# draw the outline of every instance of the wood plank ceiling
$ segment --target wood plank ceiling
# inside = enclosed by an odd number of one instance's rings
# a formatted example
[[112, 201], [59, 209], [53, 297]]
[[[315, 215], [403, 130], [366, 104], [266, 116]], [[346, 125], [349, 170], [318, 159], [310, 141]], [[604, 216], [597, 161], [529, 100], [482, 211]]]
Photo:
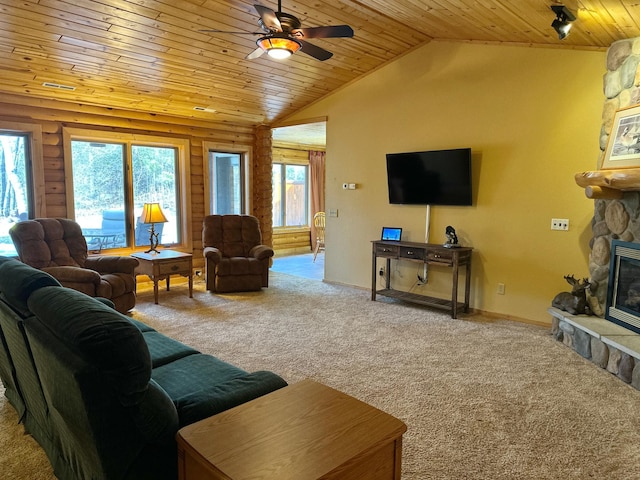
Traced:
[[[255, 47], [256, 36], [202, 32], [206, 29], [258, 32], [254, 0], [0, 0], [0, 102], [9, 101], [9, 95], [18, 95], [22, 103], [81, 111], [87, 108], [104, 107], [143, 114], [164, 115], [256, 125], [271, 124], [432, 39], [457, 41], [572, 48], [604, 49], [617, 39], [640, 36], [640, 2], [625, 0], [568, 0], [564, 3], [579, 17], [570, 35], [561, 42], [550, 25], [554, 18], [550, 0], [283, 0], [282, 11], [297, 16], [305, 27], [348, 24], [355, 30], [354, 38], [314, 39], [313, 43], [335, 53], [332, 58], [322, 63], [301, 52], [282, 62], [264, 56], [251, 61], [244, 59]], [[277, 11], [276, 0], [259, 0], [261, 4]], [[44, 87], [46, 82], [61, 85], [62, 89]]]

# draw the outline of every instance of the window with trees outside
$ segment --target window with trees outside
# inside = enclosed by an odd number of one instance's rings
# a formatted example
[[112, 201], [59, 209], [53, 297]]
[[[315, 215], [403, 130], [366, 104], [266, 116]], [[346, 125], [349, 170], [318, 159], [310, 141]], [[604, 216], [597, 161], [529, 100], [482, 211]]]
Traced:
[[70, 156], [68, 160], [72, 174], [72, 202], [74, 219], [81, 225], [90, 251], [100, 251], [109, 249], [147, 247], [150, 242], [149, 225], [141, 222], [140, 217], [145, 203], [158, 202], [168, 222], [153, 225], [162, 245], [179, 245], [184, 243], [185, 199], [181, 186], [186, 175], [182, 168], [187, 161], [183, 143], [174, 139], [160, 139], [155, 137], [129, 136], [104, 137], [102, 132], [91, 132], [93, 139], [69, 132]]
[[[36, 185], [41, 185], [41, 130], [38, 125], [6, 124], [0, 121], [0, 255], [14, 257], [17, 253], [9, 234], [9, 229], [16, 222], [43, 215], [43, 205], [37, 205]], [[45, 195], [43, 191], [38, 193], [41, 199]]]
[[297, 165], [278, 163], [272, 164], [272, 181], [273, 197], [272, 201], [273, 223], [273, 227], [297, 227], [309, 225], [309, 197], [308, 166], [304, 165]]
[[243, 186], [245, 181], [243, 155], [240, 153], [232, 153], [209, 150], [209, 157], [208, 171], [209, 179], [209, 197], [210, 201], [209, 210], [212, 214], [222, 215], [229, 214], [241, 214], [245, 212], [244, 190]]

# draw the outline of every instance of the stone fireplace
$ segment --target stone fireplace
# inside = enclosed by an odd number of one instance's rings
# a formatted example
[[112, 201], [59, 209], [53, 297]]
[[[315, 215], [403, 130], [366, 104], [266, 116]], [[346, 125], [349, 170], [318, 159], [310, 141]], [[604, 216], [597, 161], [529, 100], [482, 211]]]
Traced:
[[[548, 309], [552, 316], [552, 331], [555, 337], [584, 357], [640, 390], [640, 299], [635, 305], [635, 299], [629, 300], [629, 291], [634, 280], [626, 277], [616, 292], [610, 278], [617, 279], [621, 274], [640, 279], [640, 260], [635, 265], [623, 265], [623, 271], [610, 272], [612, 246], [625, 242], [638, 246], [637, 254], [640, 259], [640, 167], [615, 170], [600, 170], [577, 173], [575, 179], [577, 184], [584, 188], [587, 198], [594, 200], [594, 212], [590, 245], [589, 271], [591, 284], [589, 302], [595, 316], [573, 316], [554, 308]], [[620, 109], [640, 104], [640, 38], [617, 41], [608, 49], [606, 61], [607, 67], [603, 86], [605, 97], [600, 138], [601, 155], [598, 165], [602, 162], [614, 121], [615, 112]], [[608, 299], [622, 313], [610, 321], [604, 318]], [[626, 303], [634, 304], [633, 308], [627, 308]]]
[[636, 333], [640, 333], [640, 243], [615, 240], [612, 245], [610, 276], [605, 315], [606, 319], [631, 330]]
[[589, 268], [590, 280], [592, 284], [590, 304], [595, 314], [599, 316], [604, 316], [605, 312], [609, 284], [612, 244], [614, 240], [629, 242], [640, 242], [640, 193], [636, 192], [624, 193], [621, 199], [609, 200], [599, 199], [595, 201], [595, 207], [592, 228], [593, 237], [590, 243], [591, 249]]

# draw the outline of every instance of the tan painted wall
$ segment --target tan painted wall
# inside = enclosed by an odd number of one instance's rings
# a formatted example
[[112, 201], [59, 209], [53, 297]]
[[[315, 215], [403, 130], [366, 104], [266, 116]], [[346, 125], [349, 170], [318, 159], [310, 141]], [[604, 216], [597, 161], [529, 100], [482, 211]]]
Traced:
[[[567, 288], [563, 275], [588, 276], [588, 245], [593, 206], [573, 180], [574, 173], [596, 168], [602, 105], [602, 76], [605, 71], [605, 52], [596, 52], [437, 42], [433, 42], [296, 114], [291, 120], [327, 116], [327, 210], [338, 209], [338, 218], [327, 217], [325, 280], [369, 288], [371, 269], [370, 240], [379, 238], [381, 225], [404, 227], [403, 239], [422, 242], [425, 238], [426, 207], [389, 205], [387, 197], [385, 153], [392, 152], [468, 147], [473, 149], [475, 199], [473, 207], [431, 207], [431, 242], [445, 242], [444, 227], [454, 225], [463, 244], [475, 247], [472, 277], [472, 307], [489, 313], [543, 323], [551, 322], [546, 310], [555, 294]], [[414, 287], [414, 291], [447, 292], [448, 271], [433, 269], [426, 287]], [[407, 289], [414, 285], [418, 266], [411, 265], [393, 272], [393, 281]], [[550, 218], [569, 218], [569, 232], [550, 231]], [[358, 190], [342, 190], [343, 182], [358, 183]], [[506, 284], [505, 296], [496, 294], [498, 282]]]

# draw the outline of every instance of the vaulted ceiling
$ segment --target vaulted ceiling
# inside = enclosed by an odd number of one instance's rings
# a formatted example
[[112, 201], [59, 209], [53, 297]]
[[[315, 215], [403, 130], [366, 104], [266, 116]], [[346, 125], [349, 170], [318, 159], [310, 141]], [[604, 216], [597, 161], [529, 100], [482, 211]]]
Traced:
[[561, 41], [551, 27], [554, 15], [549, 6], [557, 2], [541, 0], [282, 0], [282, 11], [297, 16], [305, 27], [348, 24], [354, 29], [354, 38], [315, 39], [310, 42], [335, 54], [323, 63], [299, 51], [287, 60], [275, 61], [265, 55], [251, 61], [244, 58], [256, 48], [254, 35], [203, 32], [208, 29], [247, 32], [259, 31], [255, 2], [277, 11], [276, 0], [0, 0], [0, 103], [17, 94], [23, 103], [60, 108], [60, 100], [67, 110], [98, 107], [199, 119], [269, 125], [432, 39], [442, 40], [568, 48], [604, 49], [618, 39], [640, 36], [640, 3], [627, 0], [567, 0], [564, 4], [578, 16], [570, 35]]

